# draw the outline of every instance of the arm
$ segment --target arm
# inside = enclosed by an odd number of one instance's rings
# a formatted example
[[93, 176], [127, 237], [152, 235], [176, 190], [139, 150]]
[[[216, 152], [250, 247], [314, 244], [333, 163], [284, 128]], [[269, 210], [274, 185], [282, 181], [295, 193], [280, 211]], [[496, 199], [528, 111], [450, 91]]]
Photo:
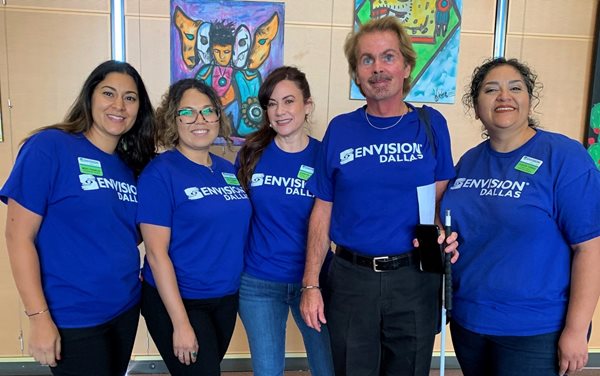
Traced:
[[166, 227], [142, 223], [140, 227], [145, 246], [146, 255], [154, 276], [159, 294], [165, 306], [171, 320], [173, 327], [173, 349], [175, 356], [179, 359], [181, 363], [189, 364], [196, 361], [196, 357], [194, 354], [198, 351], [199, 345], [194, 331], [191, 325], [179, 291], [173, 265], [169, 256], [168, 251], [171, 233], [170, 228]]
[[572, 246], [574, 253], [571, 269], [571, 280], [570, 295], [565, 325], [558, 343], [559, 375], [581, 370], [586, 364], [588, 360], [588, 349], [587, 336], [589, 327], [600, 293], [600, 274], [596, 269], [600, 262], [600, 236], [589, 240]]
[[[314, 204], [309, 221], [309, 225], [307, 247], [307, 255], [303, 280], [303, 286], [318, 286], [319, 282], [319, 274], [326, 255], [331, 243], [329, 235], [332, 207], [331, 202], [321, 200], [317, 198]], [[308, 289], [303, 291], [301, 299], [300, 309], [305, 322], [310, 327], [320, 332], [321, 323], [326, 323], [323, 299], [319, 289]]]
[[60, 358], [61, 348], [60, 335], [49, 311], [45, 311], [48, 307], [42, 287], [39, 259], [35, 244], [35, 240], [42, 221], [42, 216], [28, 210], [12, 199], [8, 199], [8, 204], [6, 228], [6, 241], [10, 263], [15, 282], [27, 314], [35, 314], [29, 317], [30, 325], [29, 353], [43, 365], [55, 366]]

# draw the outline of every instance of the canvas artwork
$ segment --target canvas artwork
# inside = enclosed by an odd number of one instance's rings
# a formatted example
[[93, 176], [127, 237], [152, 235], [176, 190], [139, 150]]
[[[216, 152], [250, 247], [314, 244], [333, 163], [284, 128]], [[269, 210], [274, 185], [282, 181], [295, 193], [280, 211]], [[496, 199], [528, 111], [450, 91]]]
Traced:
[[271, 2], [194, 0], [171, 0], [171, 83], [183, 78], [194, 77], [205, 82], [213, 87], [221, 99], [225, 114], [231, 121], [234, 144], [241, 144], [246, 136], [257, 130], [261, 123], [263, 112], [258, 102], [257, 95], [263, 78], [273, 69], [283, 64], [284, 4]]
[[589, 121], [586, 131], [585, 143], [588, 148], [589, 153], [593, 159], [597, 167], [600, 169], [600, 89], [600, 8], [599, 6], [597, 16], [595, 56], [594, 70], [592, 73], [592, 86], [590, 96]]
[[[354, 0], [354, 28], [356, 29], [368, 20], [392, 15], [400, 19], [412, 40], [413, 45], [418, 57], [411, 76], [412, 82], [412, 88], [406, 99], [407, 101], [437, 103], [455, 103], [456, 81], [461, 21], [462, 0]], [[350, 99], [364, 99], [357, 85], [352, 81]]]

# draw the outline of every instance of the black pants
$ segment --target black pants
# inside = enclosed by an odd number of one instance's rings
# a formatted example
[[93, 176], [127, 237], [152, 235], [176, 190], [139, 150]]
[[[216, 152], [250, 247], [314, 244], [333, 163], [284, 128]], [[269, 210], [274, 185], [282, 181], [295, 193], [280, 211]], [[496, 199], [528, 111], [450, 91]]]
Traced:
[[228, 348], [235, 326], [238, 304], [238, 294], [231, 295], [218, 298], [191, 300], [193, 299], [182, 299], [191, 324], [195, 332], [199, 346], [198, 354], [196, 362], [189, 365], [180, 362], [174, 353], [173, 344], [173, 326], [171, 320], [156, 288], [144, 282], [142, 289], [142, 306], [141, 310], [150, 333], [171, 375], [197, 375], [216, 376], [220, 375], [220, 364]]
[[117, 376], [126, 374], [133, 347], [139, 319], [139, 305], [136, 306], [108, 322], [97, 326], [85, 328], [78, 328], [58, 329], [61, 337], [61, 358], [58, 362], [56, 367], [51, 367], [52, 374], [56, 376], [79, 376], [83, 375], [106, 376]]
[[329, 327], [336, 375], [355, 376], [425, 376], [429, 375], [433, 346], [439, 318], [439, 294], [441, 282], [441, 275], [420, 272], [415, 265], [405, 266], [393, 271], [378, 273], [366, 267], [355, 265], [339, 257], [335, 257], [331, 269], [329, 279], [329, 289], [325, 304], [327, 322]]

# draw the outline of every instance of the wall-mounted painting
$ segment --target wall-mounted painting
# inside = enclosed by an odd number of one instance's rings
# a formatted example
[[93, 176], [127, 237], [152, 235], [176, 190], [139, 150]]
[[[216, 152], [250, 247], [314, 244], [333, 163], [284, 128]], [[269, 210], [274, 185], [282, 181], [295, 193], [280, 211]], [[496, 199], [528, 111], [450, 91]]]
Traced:
[[235, 144], [241, 144], [246, 136], [257, 130], [261, 123], [263, 114], [257, 99], [257, 94], [263, 78], [273, 69], [283, 64], [284, 18], [284, 3], [268, 2], [198, 0], [171, 0], [171, 83], [183, 78], [194, 77], [205, 82], [213, 87], [221, 99], [225, 114], [230, 118]]
[[590, 154], [595, 162], [597, 167], [600, 169], [600, 141], [599, 137], [600, 131], [600, 8], [599, 6], [596, 21], [596, 30], [595, 53], [595, 61], [591, 79], [592, 79], [591, 84], [589, 121], [588, 127], [586, 127], [586, 145]]
[[[354, 25], [355, 31], [362, 24], [372, 19], [392, 15], [400, 19], [412, 40], [418, 59], [411, 76], [412, 82], [412, 88], [407, 97], [406, 101], [437, 103], [455, 103], [456, 81], [461, 21], [462, 0], [354, 0]], [[350, 99], [364, 99], [358, 87], [352, 81]]]

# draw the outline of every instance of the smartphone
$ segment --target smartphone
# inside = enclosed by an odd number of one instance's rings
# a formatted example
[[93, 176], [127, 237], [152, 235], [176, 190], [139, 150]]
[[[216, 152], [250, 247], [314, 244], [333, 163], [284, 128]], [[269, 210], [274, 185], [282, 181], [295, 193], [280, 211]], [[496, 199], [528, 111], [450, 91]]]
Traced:
[[422, 224], [417, 224], [415, 231], [415, 237], [419, 243], [417, 250], [419, 256], [420, 270], [426, 272], [431, 272], [441, 274], [444, 272], [444, 261], [442, 245], [438, 244], [437, 240], [440, 234], [440, 231], [438, 226], [434, 224], [430, 224], [426, 225]]

